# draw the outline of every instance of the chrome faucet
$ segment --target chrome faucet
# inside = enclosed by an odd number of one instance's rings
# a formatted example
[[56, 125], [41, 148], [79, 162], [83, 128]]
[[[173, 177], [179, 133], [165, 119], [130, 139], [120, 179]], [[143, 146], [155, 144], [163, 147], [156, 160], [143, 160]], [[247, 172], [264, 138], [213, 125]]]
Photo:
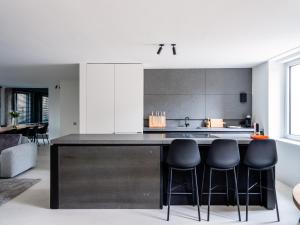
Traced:
[[188, 121], [191, 119], [188, 117], [189, 116], [185, 117], [185, 127], [191, 126], [190, 125], [190, 123]]

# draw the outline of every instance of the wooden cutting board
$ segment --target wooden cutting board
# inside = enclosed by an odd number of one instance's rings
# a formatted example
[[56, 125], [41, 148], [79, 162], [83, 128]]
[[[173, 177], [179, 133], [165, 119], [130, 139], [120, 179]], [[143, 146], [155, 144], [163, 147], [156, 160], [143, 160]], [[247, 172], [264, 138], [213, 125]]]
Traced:
[[215, 128], [223, 128], [224, 127], [224, 123], [223, 119], [210, 119], [210, 127]]

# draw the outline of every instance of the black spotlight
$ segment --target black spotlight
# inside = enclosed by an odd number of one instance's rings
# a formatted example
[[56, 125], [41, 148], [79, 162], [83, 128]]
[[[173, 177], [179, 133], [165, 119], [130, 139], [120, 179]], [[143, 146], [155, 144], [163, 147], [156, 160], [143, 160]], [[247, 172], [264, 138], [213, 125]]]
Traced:
[[176, 44], [171, 44], [173, 53], [173, 55], [176, 55]]
[[159, 44], [160, 47], [159, 48], [157, 52], [158, 56], [160, 54], [164, 45], [165, 44]]

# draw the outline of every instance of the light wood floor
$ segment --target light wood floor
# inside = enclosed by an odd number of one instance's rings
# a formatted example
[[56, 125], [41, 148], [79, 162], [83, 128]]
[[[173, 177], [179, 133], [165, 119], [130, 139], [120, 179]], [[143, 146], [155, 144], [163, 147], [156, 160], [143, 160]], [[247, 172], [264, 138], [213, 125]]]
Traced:
[[[196, 221], [197, 213], [197, 209], [190, 206], [175, 206], [171, 207], [171, 216], [169, 222], [165, 221], [166, 215], [166, 207], [162, 210], [53, 210], [49, 209], [49, 146], [39, 148], [38, 167], [23, 174], [19, 177], [40, 178], [43, 180], [37, 184], [6, 204], [0, 207], [0, 225], [66, 225], [94, 225], [101, 224], [106, 225], [139, 224], [143, 225], [172, 224], [184, 225], [191, 224], [200, 224]], [[280, 223], [274, 222], [276, 219], [276, 214], [275, 210], [266, 210], [260, 207], [250, 207], [249, 222], [242, 222], [241, 224], [284, 224], [290, 225], [297, 224], [300, 214], [293, 203], [291, 194], [292, 190], [284, 184], [277, 182], [277, 187], [281, 221]], [[222, 206], [212, 207], [211, 218], [210, 222], [205, 221], [206, 217], [206, 206], [202, 206], [201, 211], [203, 220], [200, 222], [206, 224], [240, 224], [237, 219], [236, 209], [233, 207]], [[241, 207], [243, 221], [245, 218], [244, 207]]]

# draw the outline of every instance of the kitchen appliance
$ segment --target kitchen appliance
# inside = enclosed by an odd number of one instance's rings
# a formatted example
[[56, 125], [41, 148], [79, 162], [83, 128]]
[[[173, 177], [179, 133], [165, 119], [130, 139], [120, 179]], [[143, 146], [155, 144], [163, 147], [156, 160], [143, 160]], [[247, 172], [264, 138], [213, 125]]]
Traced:
[[245, 119], [245, 126], [246, 128], [250, 128], [252, 123], [251, 119], [251, 115], [247, 115]]

